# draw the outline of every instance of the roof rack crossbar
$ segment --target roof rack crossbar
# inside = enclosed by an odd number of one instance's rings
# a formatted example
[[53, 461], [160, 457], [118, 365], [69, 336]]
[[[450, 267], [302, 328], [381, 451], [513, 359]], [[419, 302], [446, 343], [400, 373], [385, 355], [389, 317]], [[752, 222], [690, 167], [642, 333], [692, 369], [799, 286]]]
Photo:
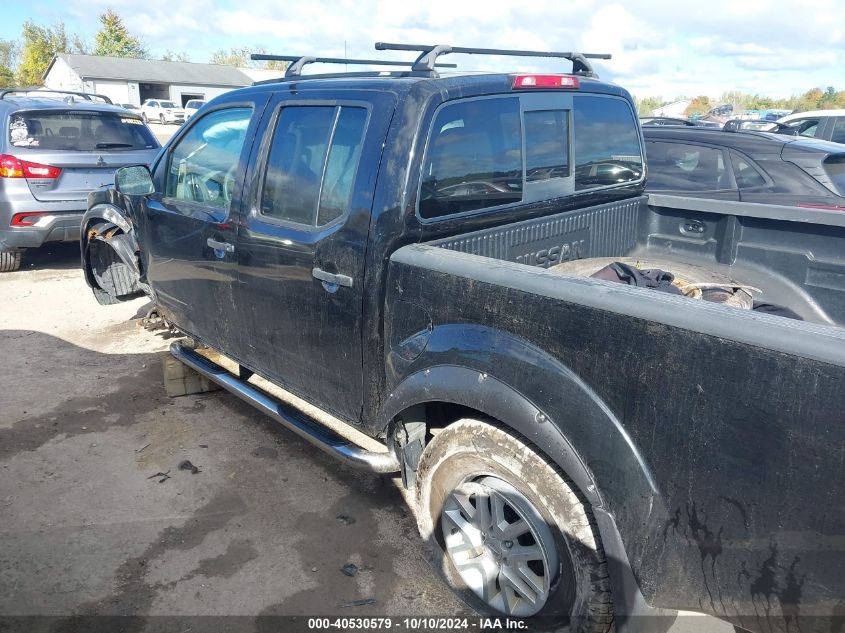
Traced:
[[[405, 67], [413, 65], [415, 62], [394, 60], [360, 59], [353, 59], [330, 57], [322, 57], [287, 55], [257, 54], [251, 54], [251, 59], [255, 61], [286, 61], [291, 63], [286, 70], [285, 77], [292, 77], [301, 76], [303, 67], [308, 64], [318, 63], [362, 65], [402, 66]], [[439, 63], [435, 66], [446, 68], [457, 68], [456, 64]]]
[[378, 42], [375, 45], [376, 50], [392, 50], [421, 52], [411, 70], [433, 73], [436, 60], [441, 55], [453, 53], [512, 56], [523, 57], [546, 57], [567, 59], [573, 63], [572, 73], [592, 77], [597, 76], [588, 59], [611, 59], [611, 54], [522, 50], [460, 47], [445, 45], [406, 44]]
[[72, 96], [78, 96], [84, 98], [85, 100], [92, 101], [96, 98], [101, 100], [108, 104], [113, 104], [112, 100], [105, 95], [94, 93], [60, 90], [46, 89], [39, 87], [30, 87], [28, 88], [15, 88], [0, 90], [0, 100], [4, 99], [6, 95], [11, 94], [39, 93], [56, 94], [62, 94]]

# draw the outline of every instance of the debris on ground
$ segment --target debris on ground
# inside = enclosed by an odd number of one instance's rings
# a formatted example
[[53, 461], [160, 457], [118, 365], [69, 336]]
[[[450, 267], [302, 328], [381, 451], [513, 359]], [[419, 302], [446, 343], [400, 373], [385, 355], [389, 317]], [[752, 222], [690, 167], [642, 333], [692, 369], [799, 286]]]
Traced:
[[191, 463], [189, 460], [182, 460], [178, 465], [178, 469], [191, 472], [191, 474], [196, 474], [201, 472], [199, 468]]
[[345, 514], [339, 514], [336, 518], [341, 524], [346, 525], [350, 525], [355, 523], [357, 521], [353, 518]]
[[208, 447], [208, 445], [206, 444], [198, 444], [198, 447], [207, 449]]
[[152, 444], [148, 443], [146, 444], [135, 451], [136, 453], [140, 453]]
[[148, 479], [161, 478], [157, 483], [162, 483], [168, 479], [170, 479], [169, 470], [165, 472], [158, 472], [146, 478]]
[[341, 568], [342, 573], [349, 577], [353, 577], [357, 575], [359, 569], [354, 563], [349, 563]]
[[367, 598], [365, 599], [361, 599], [338, 605], [341, 608], [345, 608], [363, 606], [374, 604], [377, 602], [374, 598]]

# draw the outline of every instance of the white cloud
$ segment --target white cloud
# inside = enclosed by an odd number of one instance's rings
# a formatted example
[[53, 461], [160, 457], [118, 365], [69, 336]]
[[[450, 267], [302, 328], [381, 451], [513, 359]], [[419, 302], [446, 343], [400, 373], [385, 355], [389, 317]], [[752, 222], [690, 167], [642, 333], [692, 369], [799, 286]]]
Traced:
[[[575, 5], [554, 0], [432, 0], [416, 3], [387, 0], [252, 0], [248, 4], [233, 0], [179, 0], [177, 12], [171, 0], [76, 0], [70, 10], [81, 28], [91, 33], [97, 28], [96, 15], [109, 5], [122, 14], [131, 30], [142, 35], [153, 51], [186, 50], [194, 61], [206, 61], [214, 50], [238, 46], [263, 46], [272, 52], [291, 54], [313, 54], [358, 56], [411, 59], [414, 53], [374, 52], [374, 41], [433, 43], [500, 48], [551, 49], [611, 53], [614, 59], [596, 64], [604, 78], [612, 79], [640, 95], [712, 94], [738, 89], [780, 96], [802, 92], [812, 87], [832, 85], [845, 90], [845, 12], [841, 11], [841, 0], [805, 0], [800, 10], [784, 0], [717, 0], [680, 6], [663, 0], [641, 0], [631, 3], [585, 0]], [[490, 70], [560, 70], [561, 63], [551, 60], [489, 58], [453, 55], [460, 68]]]

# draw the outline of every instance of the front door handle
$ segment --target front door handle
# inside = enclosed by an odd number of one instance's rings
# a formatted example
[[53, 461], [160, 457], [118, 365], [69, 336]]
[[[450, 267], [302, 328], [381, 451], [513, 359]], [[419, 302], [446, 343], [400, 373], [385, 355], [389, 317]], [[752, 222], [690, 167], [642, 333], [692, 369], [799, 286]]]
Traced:
[[352, 287], [353, 283], [353, 278], [346, 275], [329, 273], [317, 267], [312, 269], [312, 276], [321, 281], [330, 284], [346, 287]]
[[225, 242], [218, 241], [212, 238], [207, 238], [207, 245], [216, 251], [222, 251], [226, 253], [234, 253], [236, 247], [232, 244]]

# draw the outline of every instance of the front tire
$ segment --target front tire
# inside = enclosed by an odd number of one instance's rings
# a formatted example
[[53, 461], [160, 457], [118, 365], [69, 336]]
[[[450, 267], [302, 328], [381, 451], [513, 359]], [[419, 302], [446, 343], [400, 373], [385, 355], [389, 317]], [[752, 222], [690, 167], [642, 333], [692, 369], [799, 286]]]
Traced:
[[21, 263], [21, 251], [7, 251], [5, 252], [0, 252], [0, 272], [13, 272], [19, 270]]
[[569, 618], [572, 633], [606, 633], [613, 630], [613, 613], [610, 587], [603, 550], [586, 503], [579, 498], [573, 485], [553, 463], [522, 439], [494, 423], [465, 418], [440, 431], [425, 448], [417, 471], [417, 510], [419, 529], [424, 539], [436, 544], [448, 583], [477, 611], [519, 617], [555, 615]]
[[166, 123], [165, 118], [166, 117], [162, 114], [160, 114], [159, 117], [160, 122], [163, 126]]

